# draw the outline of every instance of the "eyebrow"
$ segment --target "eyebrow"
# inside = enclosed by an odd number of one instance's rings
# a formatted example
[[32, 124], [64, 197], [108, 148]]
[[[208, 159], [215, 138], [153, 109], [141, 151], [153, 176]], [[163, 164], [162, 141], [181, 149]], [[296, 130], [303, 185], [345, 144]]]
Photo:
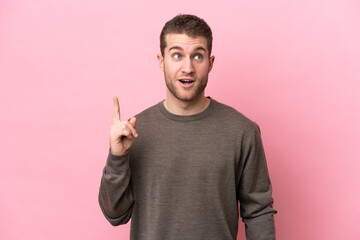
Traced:
[[184, 50], [180, 47], [178, 46], [174, 46], [170, 48], [169, 49], [168, 51], [170, 52], [172, 50]]
[[196, 48], [195, 47], [194, 51], [197, 51], [201, 50], [205, 52], [206, 52], [206, 49], [203, 47], [200, 46]]
[[[170, 47], [168, 51], [170, 52], [172, 50], [179, 50], [184, 51], [182, 50], [184, 49], [179, 46], [172, 46], [174, 47]], [[193, 50], [195, 51], [199, 51], [200, 50], [206, 52], [206, 49], [204, 47], [198, 46], [200, 47], [197, 47]]]

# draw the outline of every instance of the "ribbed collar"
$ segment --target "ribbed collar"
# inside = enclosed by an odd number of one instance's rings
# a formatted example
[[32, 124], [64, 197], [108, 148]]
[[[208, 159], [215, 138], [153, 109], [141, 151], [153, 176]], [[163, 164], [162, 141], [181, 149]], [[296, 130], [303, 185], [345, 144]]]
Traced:
[[216, 103], [216, 101], [210, 97], [208, 97], [210, 100], [210, 102], [207, 108], [203, 111], [199, 113], [192, 115], [177, 115], [170, 112], [166, 109], [164, 105], [164, 101], [159, 102], [158, 105], [160, 112], [168, 118], [172, 120], [185, 122], [190, 121], [198, 120], [206, 117], [211, 114], [214, 108], [214, 106]]

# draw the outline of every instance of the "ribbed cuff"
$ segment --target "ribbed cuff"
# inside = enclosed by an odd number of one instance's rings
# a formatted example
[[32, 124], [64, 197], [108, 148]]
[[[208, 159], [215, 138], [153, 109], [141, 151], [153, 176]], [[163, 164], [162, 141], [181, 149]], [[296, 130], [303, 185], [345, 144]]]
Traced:
[[128, 170], [129, 166], [129, 151], [125, 152], [124, 154], [119, 156], [115, 155], [112, 154], [109, 149], [109, 152], [106, 164], [106, 169], [109, 171], [116, 173], [121, 173]]

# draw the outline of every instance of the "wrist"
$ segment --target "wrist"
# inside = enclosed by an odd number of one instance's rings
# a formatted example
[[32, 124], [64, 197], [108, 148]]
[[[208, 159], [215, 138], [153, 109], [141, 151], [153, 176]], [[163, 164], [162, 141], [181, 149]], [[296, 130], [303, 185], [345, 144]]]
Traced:
[[115, 150], [110, 147], [109, 149], [109, 153], [113, 156], [115, 157], [119, 157], [124, 155], [129, 151], [127, 150], [121, 150], [123, 149], [119, 150], [121, 149], [117, 150], [115, 148]]

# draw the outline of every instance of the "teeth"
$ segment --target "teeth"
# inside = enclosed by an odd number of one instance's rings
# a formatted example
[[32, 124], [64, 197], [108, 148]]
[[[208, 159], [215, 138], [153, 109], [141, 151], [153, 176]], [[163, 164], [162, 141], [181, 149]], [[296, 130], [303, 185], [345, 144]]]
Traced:
[[180, 82], [188, 83], [193, 82], [193, 80], [183, 79], [179, 81], [182, 81]]

